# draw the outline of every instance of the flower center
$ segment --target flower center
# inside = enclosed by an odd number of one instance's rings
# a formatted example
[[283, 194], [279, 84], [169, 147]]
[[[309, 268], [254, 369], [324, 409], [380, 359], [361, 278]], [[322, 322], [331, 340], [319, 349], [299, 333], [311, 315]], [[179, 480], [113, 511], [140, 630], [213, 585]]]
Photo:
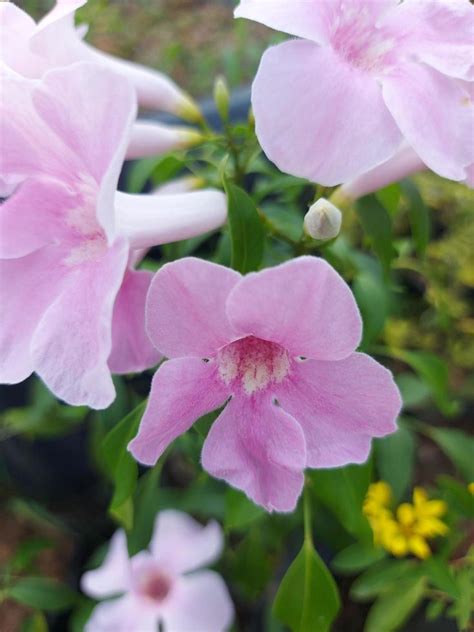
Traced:
[[66, 222], [70, 236], [70, 252], [64, 263], [72, 266], [99, 259], [108, 249], [106, 236], [96, 217], [96, 207], [99, 190], [96, 182], [91, 176], [81, 175], [75, 184], [74, 188], [76, 204], [69, 209], [66, 216]]
[[139, 592], [144, 596], [152, 600], [156, 603], [160, 603], [164, 601], [171, 591], [172, 583], [169, 577], [159, 572], [153, 572], [146, 576], [145, 577], [140, 585]]
[[285, 349], [279, 345], [253, 336], [249, 336], [229, 344], [219, 351], [217, 358], [218, 373], [223, 382], [228, 384], [240, 382], [245, 394], [250, 395], [264, 389], [271, 383], [281, 383], [290, 371], [290, 359]]
[[347, 63], [360, 70], [376, 73], [383, 71], [390, 62], [390, 53], [395, 49], [396, 43], [392, 36], [381, 28], [377, 28], [374, 16], [367, 7], [352, 7], [346, 10], [335, 23], [331, 39], [334, 48]]

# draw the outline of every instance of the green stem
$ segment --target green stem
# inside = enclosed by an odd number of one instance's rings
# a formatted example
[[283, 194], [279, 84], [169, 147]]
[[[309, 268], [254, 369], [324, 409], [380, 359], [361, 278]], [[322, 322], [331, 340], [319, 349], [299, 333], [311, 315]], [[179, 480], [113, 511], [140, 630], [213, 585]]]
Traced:
[[312, 545], [312, 529], [311, 510], [311, 506], [309, 486], [309, 482], [306, 478], [303, 495], [304, 519], [304, 536], [305, 542]]

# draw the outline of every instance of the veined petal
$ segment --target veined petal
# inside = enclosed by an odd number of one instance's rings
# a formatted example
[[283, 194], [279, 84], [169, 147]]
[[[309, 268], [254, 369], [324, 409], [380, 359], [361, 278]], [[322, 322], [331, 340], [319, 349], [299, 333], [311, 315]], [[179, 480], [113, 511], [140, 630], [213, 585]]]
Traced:
[[330, 47], [321, 47], [307, 41], [290, 41], [268, 49], [264, 54], [252, 87], [252, 100], [256, 121], [256, 134], [267, 156], [283, 171], [330, 186], [349, 180], [387, 160], [396, 151], [403, 137], [384, 102], [379, 84], [370, 74], [353, 68], [342, 60]]
[[173, 440], [188, 430], [199, 417], [220, 407], [228, 396], [226, 389], [215, 377], [215, 367], [212, 362], [206, 363], [197, 358], [180, 358], [164, 362], [154, 376], [146, 410], [141, 422], [137, 436], [130, 442], [128, 449], [139, 462], [148, 465], [155, 464], [164, 451]]
[[303, 470], [306, 464], [306, 447], [303, 432], [297, 422], [281, 408], [271, 403], [271, 399], [268, 393], [261, 397], [239, 396], [232, 398], [211, 428], [202, 450], [202, 462], [204, 469], [212, 475], [225, 481], [243, 491], [256, 503], [271, 511], [289, 512], [294, 510], [304, 482]]
[[218, 228], [225, 223], [227, 215], [227, 202], [224, 194], [216, 190], [209, 189], [182, 194], [162, 195], [134, 195], [117, 192], [115, 198], [116, 222], [118, 233], [126, 237], [129, 241], [132, 248], [145, 248], [190, 238]]

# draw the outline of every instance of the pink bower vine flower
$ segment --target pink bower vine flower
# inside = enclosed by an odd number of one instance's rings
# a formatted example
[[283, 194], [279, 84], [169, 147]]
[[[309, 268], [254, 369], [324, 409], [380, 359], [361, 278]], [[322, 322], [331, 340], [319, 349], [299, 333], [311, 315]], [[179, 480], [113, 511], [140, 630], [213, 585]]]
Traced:
[[136, 112], [136, 98], [131, 85], [115, 73], [95, 64], [80, 63], [47, 73], [41, 81], [27, 80], [14, 74], [2, 75], [0, 181], [3, 196], [10, 196], [0, 207], [0, 302], [2, 309], [0, 332], [0, 383], [18, 383], [36, 371], [54, 393], [69, 404], [86, 404], [93, 408], [106, 408], [116, 396], [110, 371], [120, 373], [145, 370], [157, 363], [159, 356], [146, 336], [144, 325], [145, 298], [152, 274], [134, 270], [138, 249], [190, 237], [223, 225], [226, 217], [226, 202], [223, 193], [211, 190], [166, 196], [126, 195], [115, 190]]
[[226, 586], [220, 575], [213, 571], [199, 569], [214, 562], [221, 554], [223, 541], [221, 529], [216, 522], [210, 522], [205, 528], [187, 515], [178, 511], [168, 510], [161, 512], [157, 517], [149, 551], [143, 551], [129, 559], [125, 533], [119, 530], [112, 538], [108, 554], [102, 566], [96, 570], [86, 572], [81, 581], [82, 591], [95, 599], [105, 599], [123, 593], [120, 598], [106, 601], [96, 606], [85, 628], [85, 632], [155, 632], [161, 622], [164, 632], [222, 632], [228, 629], [233, 619], [233, 606]]
[[301, 38], [270, 48], [264, 55], [253, 85], [252, 98], [258, 139], [268, 156], [281, 170], [328, 185], [334, 185], [351, 180], [391, 158], [405, 140], [428, 167], [442, 176], [455, 180], [466, 180], [474, 160], [474, 132], [473, 109], [465, 83], [474, 81], [473, 45], [474, 9], [468, 0], [352, 0], [242, 0], [234, 15], [258, 21]]
[[224, 405], [224, 410], [212, 426], [203, 448], [202, 465], [209, 473], [244, 491], [249, 497], [268, 510], [293, 511], [303, 485], [305, 467], [326, 468], [364, 462], [369, 455], [371, 439], [394, 432], [401, 401], [390, 372], [366, 355], [354, 352], [361, 339], [361, 318], [351, 291], [339, 275], [323, 259], [301, 257], [276, 267], [242, 277], [236, 271], [191, 257], [164, 266], [152, 281], [146, 305], [147, 332], [158, 350], [171, 359], [160, 366], [154, 378], [149, 401], [136, 438], [129, 444], [129, 450], [139, 462], [152, 466], [174, 439], [189, 429], [197, 418]]

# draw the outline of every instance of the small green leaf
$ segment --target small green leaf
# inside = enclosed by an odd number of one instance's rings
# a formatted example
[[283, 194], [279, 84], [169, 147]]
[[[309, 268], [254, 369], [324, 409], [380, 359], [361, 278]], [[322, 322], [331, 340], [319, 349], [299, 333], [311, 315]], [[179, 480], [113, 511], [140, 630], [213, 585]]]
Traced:
[[425, 613], [426, 618], [429, 622], [435, 620], [440, 617], [446, 607], [446, 603], [441, 600], [439, 601], [432, 601], [427, 605]]
[[155, 520], [158, 509], [160, 492], [159, 485], [160, 477], [166, 454], [164, 454], [156, 465], [147, 472], [140, 478], [135, 495], [135, 517], [133, 528], [128, 537], [128, 548], [130, 555], [134, 555], [148, 546], [152, 535]]
[[331, 563], [333, 568], [340, 573], [347, 574], [353, 574], [362, 571], [376, 562], [384, 558], [386, 554], [383, 549], [375, 547], [373, 545], [362, 543], [355, 543], [336, 554]]
[[372, 532], [368, 523], [362, 512], [362, 505], [371, 479], [372, 463], [369, 461], [363, 465], [352, 465], [341, 468], [309, 471], [308, 475], [313, 483], [311, 488], [316, 497], [333, 513], [348, 532], [355, 537], [368, 542], [372, 542]]
[[383, 328], [389, 311], [389, 294], [388, 289], [381, 276], [366, 270], [356, 276], [352, 288], [363, 318], [363, 338], [361, 343], [361, 347], [366, 348], [368, 344], [374, 341]]
[[242, 591], [251, 599], [256, 599], [264, 590], [268, 582], [271, 578], [271, 566], [265, 548], [266, 541], [265, 534], [258, 527], [250, 530], [231, 555], [230, 562], [230, 575], [233, 583], [237, 583]]
[[415, 576], [400, 581], [390, 590], [378, 598], [370, 610], [364, 628], [364, 632], [393, 632], [401, 627], [408, 619], [420, 603], [425, 593], [426, 581], [424, 577], [419, 578]]
[[430, 389], [436, 404], [441, 411], [448, 416], [456, 413], [458, 409], [457, 402], [453, 401], [449, 393], [449, 376], [447, 364], [437, 356], [431, 353], [423, 351], [409, 351], [397, 350], [392, 352], [394, 356], [402, 360], [412, 367], [417, 374], [422, 378]]
[[39, 612], [35, 612], [35, 613], [28, 617], [22, 624], [21, 628], [21, 632], [48, 632], [48, 626], [47, 621], [43, 613]]
[[367, 196], [358, 200], [356, 204], [356, 209], [360, 219], [362, 226], [370, 241], [374, 250], [381, 262], [386, 273], [390, 270], [391, 263], [396, 254], [393, 244], [392, 222], [390, 216], [384, 206], [379, 202], [375, 196]]
[[19, 602], [30, 607], [48, 611], [62, 611], [71, 608], [76, 602], [78, 595], [67, 586], [51, 579], [38, 577], [21, 578], [9, 591], [9, 596]]
[[401, 189], [404, 197], [408, 203], [408, 209], [410, 221], [412, 229], [413, 239], [418, 253], [423, 256], [429, 241], [431, 229], [429, 212], [415, 184], [411, 180], [406, 180], [401, 183]]
[[138, 476], [138, 467], [136, 462], [127, 450], [128, 444], [138, 431], [138, 427], [146, 406], [146, 399], [115, 426], [106, 436], [102, 444], [102, 451], [103, 459], [110, 477], [114, 484], [114, 493], [109, 508], [110, 513], [128, 530], [131, 528], [133, 519], [133, 507], [132, 496], [135, 490]]
[[432, 556], [426, 559], [423, 563], [423, 569], [432, 584], [437, 588], [455, 599], [459, 597], [460, 592], [452, 571], [447, 562], [441, 558]]
[[245, 191], [224, 179], [224, 184], [228, 200], [228, 215], [232, 248], [231, 267], [244, 274], [258, 269], [263, 258], [265, 236], [264, 229], [254, 202]]
[[283, 578], [276, 596], [273, 609], [276, 617], [282, 622], [289, 626], [292, 632], [328, 632], [340, 608], [340, 600], [338, 591], [335, 581], [309, 540], [305, 539], [303, 547]]
[[353, 598], [361, 601], [370, 600], [394, 586], [402, 578], [408, 575], [412, 575], [416, 568], [415, 562], [408, 560], [397, 560], [387, 559], [380, 562], [371, 567], [357, 578], [352, 585], [350, 593]]
[[225, 516], [224, 525], [226, 529], [240, 529], [246, 527], [265, 515], [264, 510], [247, 498], [245, 494], [233, 488], [228, 487], [226, 491], [225, 498]]
[[415, 461], [415, 454], [416, 446], [414, 433], [405, 425], [400, 425], [398, 430], [393, 434], [378, 440], [374, 441], [375, 451], [375, 459], [377, 470], [381, 479], [387, 481], [392, 488], [395, 499], [400, 500], [408, 488], [412, 480]]
[[395, 380], [400, 390], [403, 401], [404, 409], [416, 408], [423, 405], [430, 397], [430, 390], [425, 381], [413, 373], [407, 372], [396, 374]]
[[385, 208], [391, 216], [395, 216], [399, 208], [401, 195], [401, 188], [399, 183], [394, 183], [376, 192], [375, 195], [378, 200]]
[[468, 483], [474, 481], [474, 438], [461, 430], [453, 429], [428, 427], [427, 432], [428, 436], [437, 443], [440, 447], [453, 462]]
[[17, 549], [14, 556], [9, 565], [10, 568], [13, 572], [18, 573], [23, 571], [28, 568], [39, 554], [44, 550], [52, 547], [52, 541], [42, 538], [32, 538], [20, 544]]

